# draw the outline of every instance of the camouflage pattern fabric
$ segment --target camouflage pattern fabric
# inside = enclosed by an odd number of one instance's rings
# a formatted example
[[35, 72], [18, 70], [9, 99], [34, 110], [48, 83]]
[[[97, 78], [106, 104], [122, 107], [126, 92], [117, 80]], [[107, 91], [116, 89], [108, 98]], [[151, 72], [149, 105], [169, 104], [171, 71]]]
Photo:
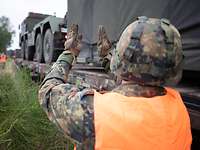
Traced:
[[151, 86], [147, 86], [143, 85], [143, 86], [136, 84], [124, 84], [120, 85], [114, 89], [113, 88], [112, 92], [116, 92], [126, 96], [129, 97], [140, 97], [151, 98], [155, 96], [162, 96], [166, 94], [168, 92], [164, 89], [166, 88], [161, 87]]
[[112, 44], [109, 39], [106, 33], [106, 31], [104, 27], [100, 25], [98, 31], [98, 35], [99, 37], [97, 45], [98, 51], [99, 56], [102, 57], [106, 57], [111, 49], [112, 45]]
[[170, 24], [168, 20], [164, 19], [158, 19], [143, 17], [139, 17], [139, 19], [131, 24], [126, 28], [122, 34], [114, 52], [111, 61], [111, 71], [120, 76], [125, 80], [131, 81], [135, 81], [141, 84], [156, 85], [162, 85], [172, 83], [177, 83], [181, 79], [182, 71], [182, 58], [183, 60], [182, 52], [182, 48], [180, 34], [174, 26]]
[[106, 72], [109, 72], [110, 70], [110, 60], [112, 56], [112, 44], [109, 39], [106, 32], [105, 28], [101, 25], [100, 24], [98, 31], [98, 36], [99, 38], [97, 43], [98, 53], [98, 54], [101, 59], [100, 58], [101, 66], [104, 67]]
[[[65, 137], [69, 139], [76, 144], [77, 150], [93, 150], [95, 142], [94, 117], [94, 112], [93, 103], [94, 99], [93, 94], [93, 89], [88, 89], [81, 86], [76, 86], [72, 84], [66, 83], [69, 72], [73, 61], [73, 57], [69, 51], [64, 51], [60, 56], [55, 64], [54, 64], [42, 83], [39, 92], [39, 102], [41, 106], [42, 106], [48, 117], [58, 128], [65, 136]], [[165, 93], [164, 88], [153, 87], [147, 86], [145, 87], [140, 85], [132, 84], [124, 84], [126, 85], [121, 85], [112, 91], [128, 96], [135, 96], [152, 97], [156, 95], [164, 95]]]
[[73, 62], [73, 57], [70, 53], [65, 51], [60, 56], [47, 75], [44, 80], [39, 91], [39, 102], [45, 111], [49, 119], [54, 123], [55, 123], [62, 133], [69, 139], [76, 144], [77, 150], [81, 149], [82, 150], [88, 150], [93, 149], [94, 145], [94, 131], [93, 116], [94, 118], [93, 111], [93, 90], [89, 89], [85, 89], [66, 83], [67, 77], [71, 67], [71, 63]]
[[[179, 72], [182, 56], [180, 36], [177, 30], [165, 20], [151, 19], [146, 19], [144, 18], [130, 25], [129, 25], [123, 33], [117, 45], [117, 48], [113, 51], [113, 55], [111, 59], [111, 68], [113, 72], [120, 75], [123, 79], [131, 81], [134, 80], [144, 84], [136, 84], [137, 82], [119, 85], [113, 92], [117, 92], [126, 96], [133, 96], [146, 97], [161, 96], [166, 94], [166, 90], [162, 87], [159, 86], [170, 79], [174, 80], [174, 79], [178, 80], [179, 78], [175, 78]], [[39, 93], [39, 101], [46, 113], [48, 117], [64, 134], [69, 139], [76, 144], [77, 150], [90, 150], [94, 149], [95, 140], [94, 119], [94, 112], [93, 103], [94, 99], [93, 94], [93, 89], [85, 88], [81, 86], [80, 87], [67, 83], [68, 74], [75, 59], [74, 55], [68, 51], [64, 51], [59, 57], [56, 63], [54, 64], [42, 83]], [[109, 60], [111, 57], [103, 56]], [[138, 29], [134, 33], [133, 32], [134, 29]]]

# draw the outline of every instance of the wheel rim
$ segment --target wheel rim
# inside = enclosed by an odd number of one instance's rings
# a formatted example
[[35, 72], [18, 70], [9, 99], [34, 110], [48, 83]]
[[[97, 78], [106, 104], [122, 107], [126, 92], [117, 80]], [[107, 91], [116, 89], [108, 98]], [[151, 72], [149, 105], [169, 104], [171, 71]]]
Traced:
[[48, 29], [45, 34], [44, 41], [43, 42], [44, 50], [43, 48], [44, 52], [44, 58], [46, 63], [50, 63], [52, 60], [53, 46], [53, 37], [52, 33], [50, 29]]
[[36, 43], [36, 55], [35, 53], [36, 57], [35, 55], [37, 61], [40, 62], [41, 62], [41, 59], [42, 55], [41, 57], [42, 50], [41, 37], [40, 33], [38, 36], [37, 34]]
[[50, 38], [48, 37], [45, 42], [45, 49], [47, 53], [49, 59], [50, 47]]

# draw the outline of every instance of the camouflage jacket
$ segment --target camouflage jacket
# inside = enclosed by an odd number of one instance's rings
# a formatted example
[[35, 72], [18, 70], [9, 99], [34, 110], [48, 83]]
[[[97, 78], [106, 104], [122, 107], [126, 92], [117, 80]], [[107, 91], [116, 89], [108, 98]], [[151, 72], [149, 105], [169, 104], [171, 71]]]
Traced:
[[71, 68], [71, 65], [74, 59], [72, 55], [65, 51], [60, 56], [56, 62], [51, 68], [49, 72], [42, 83], [39, 92], [39, 102], [45, 111], [48, 117], [64, 134], [64, 135], [74, 143], [75, 143], [77, 149], [81, 149], [88, 150], [93, 149], [94, 141], [94, 135], [93, 112], [93, 89], [81, 89], [72, 84], [66, 83], [68, 74]]
[[[65, 51], [59, 57], [56, 63], [54, 64], [44, 80], [39, 91], [39, 101], [41, 105], [45, 111], [48, 117], [52, 122], [56, 124], [59, 129], [63, 132], [66, 137], [76, 144], [76, 149], [86, 150], [90, 150], [94, 148], [95, 141], [94, 124], [93, 94], [94, 95], [93, 89], [84, 89], [68, 83], [66, 83], [68, 74], [71, 68], [71, 65], [74, 59], [72, 55], [69, 52]], [[132, 84], [125, 84], [122, 86], [120, 86], [112, 91], [128, 96], [136, 96], [153, 97], [148, 95], [150, 92], [153, 96], [157, 95], [161, 95], [165, 94], [162, 88], [156, 88], [159, 90], [155, 90], [154, 87], [142, 87], [138, 85]]]

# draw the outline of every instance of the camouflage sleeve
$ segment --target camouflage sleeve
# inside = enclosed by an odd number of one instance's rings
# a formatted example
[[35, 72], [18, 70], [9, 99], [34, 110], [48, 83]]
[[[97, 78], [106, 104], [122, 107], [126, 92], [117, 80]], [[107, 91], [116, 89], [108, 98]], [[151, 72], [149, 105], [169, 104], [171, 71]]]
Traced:
[[93, 117], [93, 90], [89, 89], [81, 89], [72, 84], [66, 83], [67, 77], [71, 67], [71, 65], [74, 59], [71, 53], [65, 51], [60, 56], [57, 61], [52, 67], [50, 71], [45, 78], [43, 82], [39, 91], [39, 101], [41, 106], [42, 106], [50, 120], [57, 125], [57, 126], [64, 134], [67, 137], [77, 144], [80, 145], [93, 145], [91, 143], [94, 136]]

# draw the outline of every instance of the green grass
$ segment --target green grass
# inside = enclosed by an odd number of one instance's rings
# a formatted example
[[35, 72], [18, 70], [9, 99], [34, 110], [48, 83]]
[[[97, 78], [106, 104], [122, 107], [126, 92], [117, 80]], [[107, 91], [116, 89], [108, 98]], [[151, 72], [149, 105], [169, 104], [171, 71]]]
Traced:
[[[41, 107], [39, 105], [37, 97], [38, 88], [39, 86], [31, 81], [31, 79], [26, 71], [22, 70], [23, 71], [16, 71], [15, 75], [9, 74], [1, 74], [0, 77], [0, 150], [53, 150], [72, 149], [72, 145], [63, 137], [61, 133], [58, 132], [56, 128], [47, 118]], [[66, 148], [68, 144], [70, 148]]]

